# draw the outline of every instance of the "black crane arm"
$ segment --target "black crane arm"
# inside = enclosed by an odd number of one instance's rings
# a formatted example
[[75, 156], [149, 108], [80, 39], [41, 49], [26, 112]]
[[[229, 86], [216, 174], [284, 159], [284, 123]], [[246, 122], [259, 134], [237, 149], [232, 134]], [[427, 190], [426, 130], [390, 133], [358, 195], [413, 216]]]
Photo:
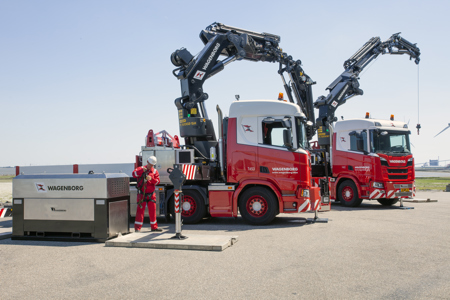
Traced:
[[[178, 67], [173, 73], [181, 81], [181, 97], [176, 99], [175, 104], [180, 111], [181, 109], [180, 120], [190, 117], [208, 118], [203, 102], [208, 99], [208, 95], [203, 91], [203, 85], [206, 80], [223, 70], [226, 65], [236, 60], [267, 61], [275, 61], [275, 58], [270, 55], [270, 49], [277, 48], [281, 37], [270, 34], [253, 32], [224, 25], [220, 23], [214, 23], [200, 32], [200, 37], [205, 46], [199, 54], [195, 57], [187, 50], [183, 48], [176, 51], [171, 55], [171, 60], [174, 65]], [[188, 136], [195, 133], [190, 130], [182, 130], [181, 136]], [[217, 60], [221, 54], [227, 57], [222, 60]]]
[[[290, 102], [298, 105], [306, 117], [306, 120], [311, 122], [307, 129], [306, 135], [308, 140], [311, 140], [315, 133], [315, 122], [312, 91], [312, 85], [316, 84], [304, 71], [301, 66], [301, 60], [293, 60], [291, 56], [290, 56], [283, 52], [279, 61], [279, 73], [281, 77]], [[284, 77], [283, 73], [287, 73], [290, 80], [288, 85]], [[295, 102], [293, 95], [295, 96]]]
[[[206, 80], [223, 70], [226, 65], [237, 60], [276, 62], [280, 63], [279, 73], [283, 79], [284, 85], [290, 101], [294, 103], [294, 96], [297, 100], [297, 103], [310, 121], [315, 122], [311, 88], [312, 80], [304, 73], [299, 60], [295, 61], [279, 47], [280, 36], [267, 33], [260, 33], [225, 25], [221, 23], [213, 23], [200, 33], [200, 38], [205, 46], [197, 56], [193, 56], [189, 51], [183, 48], [176, 51], [171, 55], [171, 60], [174, 65], [179, 67], [172, 72], [181, 82], [182, 95], [174, 101], [179, 111], [180, 129], [180, 136], [187, 138], [195, 136], [195, 140], [202, 139], [206, 136], [208, 140], [215, 140], [214, 133], [207, 129], [209, 119], [203, 102], [208, 99], [208, 95], [203, 91], [203, 85]], [[283, 72], [289, 73], [290, 81], [289, 86], [284, 79]], [[314, 134], [314, 125], [308, 134], [310, 139]], [[224, 60], [218, 60], [220, 55], [225, 56]], [[199, 123], [205, 123], [204, 129]]]
[[330, 93], [326, 96], [320, 96], [314, 103], [314, 107], [319, 109], [319, 115], [316, 121], [317, 126], [326, 126], [337, 120], [335, 116], [335, 112], [338, 107], [343, 104], [349, 99], [355, 96], [363, 94], [363, 90], [359, 89], [359, 75], [367, 65], [381, 54], [388, 54], [399, 55], [406, 54], [410, 56], [410, 59], [414, 59], [415, 63], [419, 65], [420, 59], [420, 50], [417, 46], [402, 38], [399, 32], [393, 35], [383, 43], [379, 37], [373, 37], [360, 48], [357, 52], [344, 62], [344, 67], [345, 71], [334, 80], [327, 88]]
[[[268, 33], [258, 33], [218, 23], [214, 23], [201, 33], [200, 37], [205, 44], [209, 41], [208, 34], [212, 32], [216, 33], [227, 34], [231, 32], [239, 34], [245, 38], [245, 42], [249, 41], [250, 49], [254, 49], [257, 51], [249, 51], [249, 47], [244, 47], [241, 57], [245, 60], [256, 61], [279, 62], [279, 73], [282, 79], [284, 87], [288, 96], [289, 101], [298, 105], [306, 116], [306, 119], [314, 125], [308, 128], [307, 136], [309, 140], [315, 135], [315, 122], [312, 92], [312, 85], [316, 83], [305, 73], [301, 66], [302, 64], [300, 60], [295, 60], [289, 55], [283, 52], [279, 46], [280, 36], [275, 35]], [[290, 80], [288, 85], [283, 75], [286, 71]], [[229, 56], [233, 53], [226, 52], [222, 52], [223, 55]], [[248, 35], [250, 39], [245, 36]]]

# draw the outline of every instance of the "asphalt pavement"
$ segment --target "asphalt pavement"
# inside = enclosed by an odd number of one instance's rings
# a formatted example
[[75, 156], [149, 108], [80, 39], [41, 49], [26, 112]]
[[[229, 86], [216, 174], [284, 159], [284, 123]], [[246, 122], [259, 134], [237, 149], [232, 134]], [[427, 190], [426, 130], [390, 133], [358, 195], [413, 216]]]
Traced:
[[[102, 243], [58, 242], [0, 239], [0, 283], [3, 288], [2, 299], [32, 298], [43, 299], [176, 299], [415, 299], [450, 299], [450, 193], [440, 192], [419, 192], [416, 198], [439, 200], [435, 202], [415, 203], [405, 201], [404, 206], [415, 208], [408, 210], [398, 209], [398, 204], [394, 207], [384, 207], [375, 202], [364, 201], [359, 208], [346, 208], [334, 203], [331, 211], [320, 213], [320, 217], [329, 218], [329, 223], [306, 223], [304, 219], [313, 217], [313, 213], [299, 214], [280, 214], [271, 225], [260, 227], [245, 224], [241, 218], [226, 218], [206, 219], [200, 224], [183, 226], [183, 235], [239, 235], [239, 242], [223, 251], [205, 251], [107, 247]], [[160, 218], [160, 227], [169, 232], [174, 232], [174, 223], [164, 223]], [[2, 218], [0, 222], [0, 230], [6, 230], [11, 223], [11, 218]], [[150, 230], [148, 223], [143, 230]]]

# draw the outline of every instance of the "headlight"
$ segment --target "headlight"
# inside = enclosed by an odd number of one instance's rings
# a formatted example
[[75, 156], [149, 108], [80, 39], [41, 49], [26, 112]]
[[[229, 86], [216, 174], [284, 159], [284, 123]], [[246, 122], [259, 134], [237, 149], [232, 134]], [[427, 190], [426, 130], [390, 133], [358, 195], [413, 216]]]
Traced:
[[383, 183], [377, 182], [373, 182], [373, 187], [376, 188], [384, 188], [384, 187]]
[[389, 166], [389, 165], [386, 159], [382, 157], [380, 157], [380, 162], [381, 166]]
[[408, 159], [408, 162], [412, 162], [413, 161], [413, 157], [412, 157]]
[[303, 189], [302, 193], [302, 197], [310, 197], [310, 193], [308, 189]]

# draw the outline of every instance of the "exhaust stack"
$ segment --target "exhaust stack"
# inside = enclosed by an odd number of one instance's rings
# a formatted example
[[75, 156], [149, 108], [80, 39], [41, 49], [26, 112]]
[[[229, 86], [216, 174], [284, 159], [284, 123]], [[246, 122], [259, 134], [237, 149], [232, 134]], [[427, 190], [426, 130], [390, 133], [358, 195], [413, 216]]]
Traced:
[[218, 115], [218, 136], [219, 134], [218, 143], [219, 153], [220, 173], [221, 177], [225, 180], [224, 175], [223, 154], [223, 114], [218, 104], [216, 107], [216, 108]]

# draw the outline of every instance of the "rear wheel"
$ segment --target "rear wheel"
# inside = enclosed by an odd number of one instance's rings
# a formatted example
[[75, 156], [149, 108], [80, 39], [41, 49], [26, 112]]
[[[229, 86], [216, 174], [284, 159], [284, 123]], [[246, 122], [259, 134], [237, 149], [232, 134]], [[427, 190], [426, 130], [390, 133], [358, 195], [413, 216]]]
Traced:
[[[183, 193], [183, 200], [180, 200], [180, 210], [182, 219], [184, 224], [192, 224], [197, 223], [202, 220], [206, 213], [205, 201], [204, 200], [200, 193], [194, 190], [184, 190]], [[173, 216], [175, 216], [174, 207], [174, 196], [172, 196], [171, 201], [170, 210]]]
[[246, 223], [254, 225], [265, 225], [271, 222], [275, 218], [277, 211], [277, 202], [275, 196], [271, 192], [264, 188], [260, 187], [254, 187], [245, 191], [240, 198], [239, 204], [239, 208], [241, 215]]
[[377, 200], [381, 205], [386, 206], [390, 206], [397, 203], [399, 199], [379, 199]]
[[360, 205], [362, 201], [363, 200], [358, 198], [358, 192], [355, 183], [351, 180], [345, 180], [345, 181], [341, 183], [338, 189], [338, 195], [337, 195], [341, 204], [342, 205], [348, 207], [356, 207]]

